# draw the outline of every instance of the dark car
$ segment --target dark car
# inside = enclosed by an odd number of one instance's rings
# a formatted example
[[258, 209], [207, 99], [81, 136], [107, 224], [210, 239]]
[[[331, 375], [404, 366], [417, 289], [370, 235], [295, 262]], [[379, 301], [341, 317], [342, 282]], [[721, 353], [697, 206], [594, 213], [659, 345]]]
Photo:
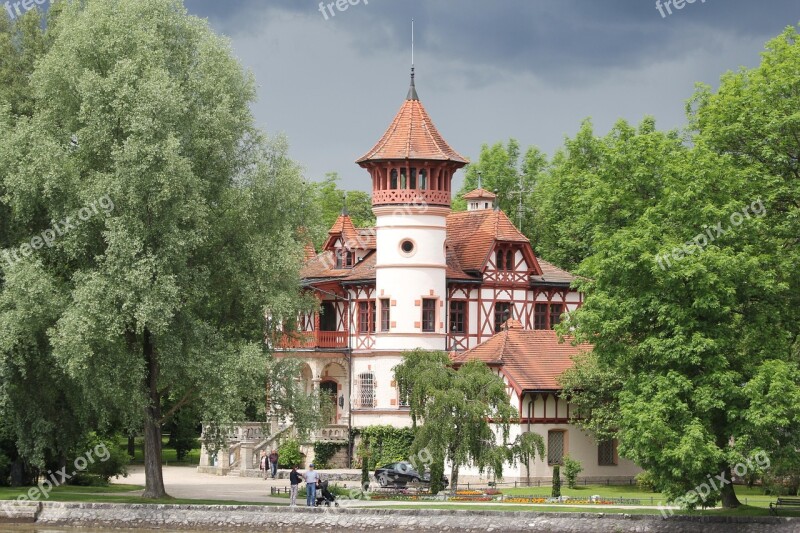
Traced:
[[[381, 487], [396, 486], [403, 487], [410, 483], [415, 483], [430, 484], [430, 472], [425, 472], [421, 473], [416, 470], [411, 463], [404, 461], [389, 464], [375, 470], [375, 477]], [[449, 479], [443, 475], [442, 480], [445, 487], [449, 484]]]

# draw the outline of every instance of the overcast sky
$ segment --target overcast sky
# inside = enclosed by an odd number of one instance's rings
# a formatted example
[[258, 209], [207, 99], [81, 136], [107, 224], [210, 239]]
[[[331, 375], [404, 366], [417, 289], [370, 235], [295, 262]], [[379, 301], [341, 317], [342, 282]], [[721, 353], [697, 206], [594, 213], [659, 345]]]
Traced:
[[319, 180], [327, 172], [339, 172], [345, 188], [369, 190], [369, 175], [353, 163], [379, 139], [404, 100], [409, 83], [411, 18], [415, 19], [415, 57], [418, 92], [431, 117], [452, 148], [475, 161], [482, 144], [516, 138], [524, 148], [533, 144], [550, 154], [576, 132], [582, 119], [592, 117], [597, 133], [605, 133], [620, 117], [637, 124], [644, 115], [653, 115], [662, 129], [681, 127], [685, 122], [684, 107], [696, 81], [716, 85], [724, 71], [756, 66], [765, 42], [800, 19], [800, 3], [796, 0], [697, 0], [677, 10], [671, 2], [659, 11], [654, 0], [354, 0], [341, 12], [335, 5], [321, 13], [319, 0], [184, 0], [190, 13], [208, 19], [214, 30], [229, 37], [242, 64], [256, 75], [259, 99], [252, 110], [260, 127], [270, 133], [284, 133], [290, 141], [292, 157], [305, 166], [308, 179]]

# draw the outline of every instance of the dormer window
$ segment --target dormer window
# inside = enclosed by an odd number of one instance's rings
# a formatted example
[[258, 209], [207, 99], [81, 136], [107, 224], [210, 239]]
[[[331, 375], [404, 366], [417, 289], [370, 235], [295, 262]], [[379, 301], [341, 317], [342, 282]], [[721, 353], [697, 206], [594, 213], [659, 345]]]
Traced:
[[353, 267], [355, 262], [355, 252], [339, 248], [335, 252], [336, 265], [335, 268], [337, 269], [341, 269], [345, 268], [348, 269]]

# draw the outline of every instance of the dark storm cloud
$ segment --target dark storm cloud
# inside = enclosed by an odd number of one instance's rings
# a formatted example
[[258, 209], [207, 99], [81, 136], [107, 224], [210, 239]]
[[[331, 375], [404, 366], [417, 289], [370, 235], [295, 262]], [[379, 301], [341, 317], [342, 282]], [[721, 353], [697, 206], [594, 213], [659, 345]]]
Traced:
[[[698, 0], [662, 18], [653, 0], [371, 0], [367, 6], [363, 1], [329, 20], [351, 36], [359, 53], [407, 50], [409, 46], [409, 24], [412, 17], [417, 20], [417, 42], [420, 52], [458, 63], [489, 67], [495, 76], [508, 72], [527, 72], [545, 80], [592, 77], [610, 68], [633, 69], [660, 61], [677, 59], [703, 46], [711, 34], [723, 32], [743, 37], [776, 35], [786, 26], [800, 22], [800, 4], [795, 0]], [[258, 18], [249, 15], [267, 10], [282, 10], [322, 20], [318, 1], [308, 0], [185, 0], [190, 12], [208, 18], [217, 29], [228, 34], [259, 30], [249, 25]]]

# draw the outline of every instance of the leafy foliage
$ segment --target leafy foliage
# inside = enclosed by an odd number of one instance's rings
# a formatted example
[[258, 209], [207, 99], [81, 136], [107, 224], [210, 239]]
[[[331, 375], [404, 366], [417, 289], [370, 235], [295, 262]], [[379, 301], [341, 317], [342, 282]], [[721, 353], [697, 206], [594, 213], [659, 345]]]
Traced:
[[386, 425], [373, 425], [358, 430], [362, 440], [363, 449], [368, 451], [368, 455], [361, 456], [367, 458], [370, 470], [393, 462], [410, 460], [411, 450], [414, 439], [414, 432], [408, 428], [397, 428]]
[[581, 464], [578, 460], [574, 459], [568, 455], [564, 457], [564, 464], [565, 478], [567, 479], [568, 487], [574, 490], [577, 486], [577, 476], [584, 470]]
[[314, 458], [315, 468], [320, 469], [325, 469], [330, 468], [329, 462], [331, 459], [344, 445], [339, 443], [325, 442], [318, 441], [314, 443], [313, 447], [314, 451]]
[[[145, 432], [146, 497], [165, 496], [160, 466], [162, 425], [182, 407], [193, 404], [202, 418], [224, 425], [240, 418], [248, 405], [265, 405], [265, 383], [282, 363], [271, 361], [263, 339], [270, 338], [280, 321], [264, 322], [264, 316], [284, 319], [310, 307], [300, 296], [297, 271], [303, 251], [296, 234], [304, 219], [298, 206], [305, 195], [300, 168], [289, 158], [285, 139], [268, 140], [254, 128], [250, 107], [255, 95], [254, 81], [233, 58], [228, 42], [213, 35], [205, 21], [189, 16], [179, 0], [143, 0], [136, 2], [59, 2], [58, 23], [48, 30], [46, 49], [27, 78], [32, 104], [19, 99], [16, 109], [30, 116], [16, 117], [7, 105], [0, 109], [0, 178], [4, 217], [2, 245], [14, 248], [84, 209], [95, 212], [29, 258], [3, 266], [3, 292], [0, 296], [0, 364], [8, 407], [16, 414], [11, 426], [21, 452], [36, 464], [62, 460], [87, 427]], [[300, 429], [314, 424], [300, 419], [306, 401], [289, 388], [273, 386], [270, 399], [280, 416], [290, 411]], [[25, 410], [23, 389], [41, 390], [34, 379], [65, 384]]]
[[560, 466], [558, 465], [553, 465], [552, 482], [552, 487], [551, 496], [554, 498], [559, 498], [561, 495], [561, 489]]
[[525, 220], [519, 229], [527, 235], [531, 235], [533, 230], [532, 215], [536, 209], [529, 193], [535, 189], [541, 176], [547, 165], [546, 156], [537, 147], [530, 147], [520, 161], [521, 150], [518, 140], [510, 139], [505, 145], [499, 142], [491, 146], [484, 144], [481, 148], [478, 161], [469, 165], [466, 170], [463, 186], [453, 201], [453, 209], [457, 211], [466, 209], [466, 202], [462, 199], [463, 195], [477, 188], [479, 173], [482, 178], [482, 188], [493, 192], [497, 190], [499, 207], [513, 219], [517, 220], [520, 196], [520, 183], [522, 187], [523, 215]]
[[[800, 440], [800, 415], [798, 339], [800, 304], [799, 245], [800, 169], [796, 110], [800, 104], [797, 88], [800, 40], [794, 27], [769, 43], [758, 68], [725, 75], [716, 94], [709, 87], [699, 87], [689, 106], [692, 133], [687, 144], [675, 132], [659, 133], [648, 119], [636, 130], [620, 122], [610, 135], [598, 140], [587, 124], [554, 161], [554, 170], [539, 189], [545, 211], [558, 214], [558, 220], [543, 219], [539, 225], [557, 240], [542, 243], [552, 259], [584, 276], [576, 285], [587, 294], [585, 304], [571, 318], [569, 325], [581, 340], [595, 344], [593, 356], [581, 358], [562, 382], [583, 413], [590, 415], [585, 427], [601, 435], [617, 435], [621, 453], [650, 472], [656, 485], [672, 500], [718, 474], [730, 479], [732, 467], [758, 451], [766, 452], [783, 475], [796, 470]], [[726, 485], [703, 503], [735, 507], [739, 504], [732, 485]], [[665, 253], [675, 261], [663, 262]]]
[[647, 471], [643, 471], [636, 475], [635, 479], [637, 486], [640, 490], [652, 492], [658, 492], [655, 483], [654, 477]]
[[[525, 465], [537, 454], [544, 459], [544, 442], [539, 434], [527, 433], [512, 442], [509, 437], [511, 420], [517, 416], [516, 410], [511, 406], [503, 379], [491, 371], [484, 363], [477, 361], [465, 363], [457, 371], [450, 366], [449, 359], [445, 353], [416, 350], [406, 354], [404, 361], [393, 370], [402, 393], [408, 392], [410, 411], [416, 431], [411, 453], [416, 454], [425, 448], [432, 457], [450, 462], [452, 466], [450, 479], [451, 487], [457, 487], [459, 468], [463, 465], [475, 465], [481, 472], [488, 470], [501, 479], [504, 464], [522, 461]], [[415, 427], [418, 421], [422, 422], [421, 427]]]
[[304, 461], [304, 455], [301, 453], [299, 440], [293, 439], [287, 439], [286, 441], [282, 442], [278, 448], [278, 461], [281, 466], [289, 468], [295, 465], [303, 465]]

